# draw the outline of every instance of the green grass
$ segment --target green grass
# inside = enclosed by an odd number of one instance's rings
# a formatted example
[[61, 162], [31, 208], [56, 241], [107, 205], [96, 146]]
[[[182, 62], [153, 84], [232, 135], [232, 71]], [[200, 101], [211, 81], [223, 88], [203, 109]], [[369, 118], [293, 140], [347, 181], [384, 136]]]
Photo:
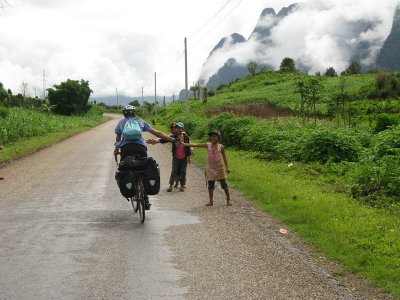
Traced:
[[[287, 163], [268, 161], [262, 161], [255, 159], [252, 153], [228, 149], [227, 153], [230, 166], [232, 171], [228, 177], [228, 181], [231, 186], [241, 191], [243, 195], [257, 204], [259, 208], [285, 223], [289, 229], [294, 231], [320, 251], [331, 259], [341, 262], [346, 269], [368, 279], [371, 283], [400, 298], [400, 232], [400, 225], [399, 212], [391, 214], [387, 212], [367, 207], [340, 193], [332, 193], [323, 177], [317, 177], [304, 172], [302, 165], [296, 163], [290, 168]], [[206, 150], [197, 148], [193, 159], [200, 165], [204, 165], [206, 161]]]
[[0, 134], [0, 143], [5, 147], [0, 153], [0, 164], [23, 157], [73, 135], [84, 131], [94, 127], [108, 119], [100, 116], [68, 117], [53, 115], [20, 108], [9, 108], [7, 118], [0, 118], [1, 123]]

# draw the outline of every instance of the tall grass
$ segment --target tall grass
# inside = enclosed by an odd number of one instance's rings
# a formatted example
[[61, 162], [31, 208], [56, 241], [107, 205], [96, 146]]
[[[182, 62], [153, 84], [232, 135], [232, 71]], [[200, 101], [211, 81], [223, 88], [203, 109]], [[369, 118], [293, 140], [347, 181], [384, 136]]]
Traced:
[[42, 112], [17, 107], [9, 108], [0, 107], [0, 144], [5, 145], [5, 149], [0, 152], [0, 163], [6, 162], [18, 158], [22, 157], [68, 137], [72, 135], [97, 125], [103, 121], [102, 112], [96, 109], [90, 110], [88, 115], [84, 116], [69, 117], [49, 114]]
[[40, 136], [53, 132], [62, 131], [68, 129], [76, 128], [84, 126], [92, 127], [100, 121], [102, 115], [90, 115], [83, 117], [69, 117], [51, 114], [17, 107], [5, 109], [6, 112], [0, 116], [0, 144], [6, 144], [17, 141], [24, 138], [28, 138]]

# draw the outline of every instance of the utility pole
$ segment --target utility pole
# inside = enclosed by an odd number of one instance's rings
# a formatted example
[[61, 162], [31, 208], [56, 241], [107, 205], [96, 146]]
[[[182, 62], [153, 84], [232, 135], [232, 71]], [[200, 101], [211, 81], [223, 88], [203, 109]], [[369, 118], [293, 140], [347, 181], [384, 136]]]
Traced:
[[156, 76], [156, 72], [154, 73], [155, 81], [155, 116], [157, 116], [157, 85]]
[[46, 83], [45, 74], [45, 70], [43, 70], [43, 99], [47, 98], [46, 97], [46, 91], [45, 93], [46, 89], [46, 85], [45, 81]]
[[184, 40], [185, 58], [185, 104], [186, 102], [185, 109], [186, 113], [189, 113], [188, 102], [188, 79], [187, 62], [187, 40], [185, 36]]
[[141, 94], [142, 101], [143, 111], [143, 115], [145, 118], [145, 108], [143, 94], [143, 87], [142, 85]]
[[116, 102], [117, 110], [119, 106], [118, 101], [118, 91], [116, 86]]

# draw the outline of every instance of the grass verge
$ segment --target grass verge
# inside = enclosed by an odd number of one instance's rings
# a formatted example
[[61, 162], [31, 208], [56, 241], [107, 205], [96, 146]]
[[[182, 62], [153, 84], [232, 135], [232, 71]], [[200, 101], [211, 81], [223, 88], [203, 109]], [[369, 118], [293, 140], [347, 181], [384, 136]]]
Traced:
[[[400, 225], [399, 212], [392, 213], [364, 206], [343, 194], [333, 193], [322, 178], [303, 173], [302, 165], [296, 164], [290, 167], [286, 164], [279, 162], [261, 161], [253, 158], [253, 154], [229, 149], [227, 153], [230, 166], [233, 171], [228, 178], [228, 183], [257, 204], [260, 208], [285, 224], [329, 258], [340, 262], [347, 270], [356, 274], [400, 299]], [[194, 159], [199, 165], [205, 165], [207, 156], [205, 149], [196, 148]]]
[[[0, 153], [0, 165], [10, 161], [21, 158], [51, 145], [74, 135], [99, 125], [99, 122], [92, 120], [87, 122], [83, 125], [78, 127], [70, 128], [63, 129], [62, 131], [50, 132], [44, 135], [34, 137], [30, 138], [23, 138], [15, 142], [7, 144], [4, 148]], [[101, 123], [106, 122], [109, 118], [103, 117], [100, 122]]]

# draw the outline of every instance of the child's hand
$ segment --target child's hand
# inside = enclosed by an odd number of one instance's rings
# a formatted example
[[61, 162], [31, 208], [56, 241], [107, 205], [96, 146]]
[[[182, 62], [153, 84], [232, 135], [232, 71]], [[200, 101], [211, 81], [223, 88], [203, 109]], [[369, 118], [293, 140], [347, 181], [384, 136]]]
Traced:
[[148, 139], [147, 138], [146, 143], [154, 145], [158, 143], [158, 140], [154, 139]]
[[227, 171], [227, 173], [231, 173], [231, 169], [228, 168]]

